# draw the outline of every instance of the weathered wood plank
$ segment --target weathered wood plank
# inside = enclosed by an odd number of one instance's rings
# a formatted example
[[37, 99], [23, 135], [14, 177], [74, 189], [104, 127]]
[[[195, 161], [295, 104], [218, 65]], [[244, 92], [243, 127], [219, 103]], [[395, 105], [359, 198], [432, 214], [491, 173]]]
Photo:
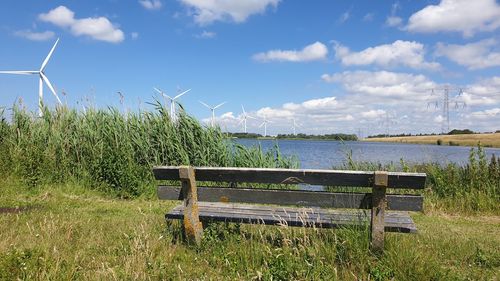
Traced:
[[385, 211], [387, 203], [386, 194], [386, 189], [388, 185], [388, 176], [387, 172], [381, 171], [377, 171], [375, 174], [373, 187], [372, 194], [371, 223], [370, 221], [371, 231], [370, 230], [371, 238], [371, 246], [374, 251], [378, 253], [382, 253], [384, 248], [384, 231]]
[[178, 171], [182, 186], [181, 189], [182, 196], [184, 200], [183, 203], [183, 222], [184, 230], [186, 237], [190, 241], [200, 245], [203, 231], [203, 227], [199, 217], [198, 201], [197, 196], [197, 189], [194, 171], [192, 167], [184, 166], [179, 169]]
[[[300, 208], [287, 208], [285, 212], [282, 207], [259, 206], [255, 206], [239, 204], [213, 203], [199, 202], [199, 212], [200, 219], [206, 220], [275, 225], [302, 226], [311, 226], [327, 228], [332, 228], [346, 226], [353, 226], [368, 227], [370, 220], [370, 213], [362, 210], [356, 212], [352, 211], [328, 210], [324, 209]], [[398, 232], [415, 233], [417, 230], [410, 216], [405, 212], [387, 212], [384, 224], [385, 231], [394, 232]], [[165, 215], [166, 219], [183, 219], [183, 206], [178, 206]]]
[[[260, 168], [243, 168], [221, 167], [195, 167], [196, 180], [201, 181], [228, 182], [264, 183], [275, 184], [292, 184], [305, 183], [313, 185], [336, 186], [372, 187], [374, 178], [374, 172], [358, 171], [330, 170], [294, 169]], [[426, 175], [421, 173], [388, 172], [388, 188], [401, 188], [420, 189], [424, 188]], [[179, 167], [175, 166], [162, 166], [153, 168], [153, 172], [157, 180], [179, 180], [177, 172]]]
[[[372, 202], [372, 193], [366, 193], [319, 192], [309, 191], [263, 189], [241, 188], [207, 187], [198, 187], [198, 200], [208, 202], [228, 202], [241, 203], [264, 204], [290, 205], [314, 207], [337, 208], [356, 208], [367, 209], [371, 208]], [[387, 210], [415, 211], [423, 211], [423, 197], [419, 195], [407, 195], [387, 194]], [[159, 186], [157, 191], [159, 199], [166, 200], [181, 200], [183, 199], [180, 187], [164, 186]]]
[[[240, 214], [262, 217], [273, 216], [271, 217], [285, 218], [294, 217], [297, 219], [304, 217], [313, 220], [317, 220], [322, 218], [325, 213], [328, 216], [333, 216], [338, 220], [344, 220], [349, 221], [362, 219], [365, 220], [370, 216], [370, 213], [366, 211], [360, 211], [332, 210], [324, 213], [322, 209], [304, 208], [285, 208], [264, 206], [266, 207], [243, 204], [232, 204], [222, 203], [227, 205], [222, 208], [217, 202], [215, 206], [207, 205], [204, 202], [203, 209], [205, 212], [223, 214], [229, 213], [233, 215]], [[406, 225], [414, 224], [410, 217], [402, 217], [400, 212], [391, 212], [391, 215], [385, 218], [385, 222], [389, 223], [408, 224]], [[175, 210], [169, 213], [177, 212]]]
[[[310, 213], [310, 210], [304, 209], [298, 209], [294, 211], [283, 212], [278, 209], [274, 210], [266, 210], [265, 212], [261, 212], [253, 210], [229, 207], [231, 208], [208, 208], [204, 205], [202, 208], [203, 212], [212, 214], [212, 215], [233, 217], [236, 216], [248, 216], [262, 218], [269, 218], [287, 220], [293, 219], [299, 221], [307, 220], [320, 222], [332, 218], [337, 221], [347, 223], [354, 221], [361, 221], [368, 226], [369, 223], [370, 213], [366, 212], [360, 212], [357, 214], [348, 213], [344, 214], [342, 212], [328, 213], [321, 212], [319, 213]], [[407, 214], [401, 214], [399, 211], [398, 213], [386, 219], [384, 223], [393, 225], [397, 224], [401, 226], [409, 227], [413, 225], [413, 222]], [[168, 213], [170, 216], [175, 215], [183, 215], [182, 207], [179, 207]]]

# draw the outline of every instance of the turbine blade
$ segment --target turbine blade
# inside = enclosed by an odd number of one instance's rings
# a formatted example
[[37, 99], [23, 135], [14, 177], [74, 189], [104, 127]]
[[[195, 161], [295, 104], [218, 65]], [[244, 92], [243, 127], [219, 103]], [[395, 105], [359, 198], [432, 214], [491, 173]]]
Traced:
[[46, 76], [41, 72], [40, 71], [40, 75], [53, 94], [56, 98], [60, 105], [61, 103], [62, 105], [62, 103], [54, 89], [52, 85]]
[[170, 99], [173, 103], [174, 99], [164, 93], [162, 93], [163, 96], [169, 99]]
[[40, 72], [38, 71], [0, 71], [0, 74], [15, 74], [26, 75], [37, 74]]
[[45, 68], [56, 47], [59, 41], [59, 38], [58, 38], [52, 48], [47, 56], [43, 62], [41, 66], [40, 71], [43, 71]]
[[154, 90], [160, 94], [164, 94], [162, 93], [164, 92], [159, 89], [155, 87], [153, 87]]
[[189, 92], [191, 89], [189, 89], [185, 91], [180, 94], [179, 94], [172, 99], [176, 99]]
[[257, 120], [257, 118], [249, 115], [246, 115], [247, 118], [253, 119]]
[[246, 112], [243, 106], [244, 105], [241, 105], [243, 113], [244, 113], [245, 116], [246, 114]]
[[227, 102], [224, 102], [214, 107], [214, 109], [216, 109], [225, 104]]
[[201, 101], [199, 101], [200, 103], [209, 109], [213, 110], [212, 109], [209, 105], [208, 105], [205, 103]]
[[243, 123], [245, 119], [241, 119], [238, 123], [238, 125], [242, 124]]
[[259, 128], [263, 126], [266, 122], [264, 122], [260, 124], [259, 127]]

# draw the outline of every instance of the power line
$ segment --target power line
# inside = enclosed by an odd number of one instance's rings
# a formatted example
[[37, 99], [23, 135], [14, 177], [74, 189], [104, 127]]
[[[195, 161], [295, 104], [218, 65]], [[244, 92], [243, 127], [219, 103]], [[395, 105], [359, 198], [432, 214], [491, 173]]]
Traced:
[[[442, 108], [442, 114], [443, 119], [441, 123], [441, 129], [442, 133], [449, 132], [450, 130], [450, 102], [453, 102], [455, 105], [455, 109], [458, 109], [461, 105], [463, 109], [466, 107], [466, 103], [459, 99], [464, 92], [464, 88], [453, 88], [446, 86], [442, 88], [431, 88], [431, 95], [434, 96], [436, 95], [435, 91], [443, 91], [442, 102], [441, 106]], [[450, 99], [450, 91], [453, 90], [458, 91], [458, 94], [454, 97]], [[428, 108], [430, 104], [435, 104], [436, 108], [440, 107], [438, 99], [437, 101], [432, 102], [428, 102]]]

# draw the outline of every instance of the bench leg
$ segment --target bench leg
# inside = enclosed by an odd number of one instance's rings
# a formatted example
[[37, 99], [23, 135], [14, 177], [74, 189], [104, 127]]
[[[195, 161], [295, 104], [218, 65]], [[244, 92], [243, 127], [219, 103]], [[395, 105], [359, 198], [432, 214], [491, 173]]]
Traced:
[[371, 221], [371, 247], [374, 252], [379, 254], [383, 253], [384, 247], [385, 208], [386, 208], [386, 190], [388, 183], [388, 176], [386, 172], [375, 172], [374, 179], [374, 184], [372, 190], [372, 198]]
[[184, 217], [183, 222], [184, 230], [186, 238], [189, 242], [193, 242], [198, 245], [201, 243], [203, 228], [202, 224], [199, 219], [199, 215], [197, 195], [197, 189], [194, 170], [192, 167], [184, 166], [179, 169], [179, 173], [181, 181], [182, 187], [184, 211]]

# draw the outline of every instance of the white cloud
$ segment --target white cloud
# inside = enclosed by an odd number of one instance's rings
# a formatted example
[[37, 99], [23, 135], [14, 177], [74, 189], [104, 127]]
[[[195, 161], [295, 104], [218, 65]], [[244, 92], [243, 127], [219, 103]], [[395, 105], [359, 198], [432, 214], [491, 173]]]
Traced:
[[68, 9], [68, 8], [64, 6], [60, 6], [48, 12], [49, 13], [39, 15], [39, 19], [43, 21], [52, 23], [58, 26], [64, 27], [71, 26], [76, 21], [74, 17], [74, 12]]
[[[441, 104], [443, 91], [437, 91], [436, 95], [432, 95], [431, 89], [442, 89], [444, 85], [440, 85], [424, 75], [383, 71], [347, 71], [340, 73], [322, 76], [326, 81], [335, 83], [334, 87], [339, 86], [333, 95], [296, 102], [287, 102], [275, 107], [264, 107], [248, 113], [253, 116], [262, 118], [266, 116], [273, 123], [268, 124], [268, 134], [288, 133], [292, 131], [292, 118], [301, 124], [298, 132], [321, 134], [337, 132], [352, 133], [357, 133], [358, 128], [362, 130], [364, 135], [384, 133], [398, 133], [441, 132], [442, 124], [447, 120], [443, 117]], [[500, 75], [486, 79], [480, 80], [472, 84], [463, 86], [467, 90], [459, 96], [456, 90], [450, 91], [450, 127], [455, 128], [468, 128], [479, 131], [490, 131], [497, 128], [500, 121]], [[250, 120], [248, 124], [249, 131], [262, 133], [263, 129], [258, 127], [262, 120]], [[224, 120], [227, 125], [233, 124], [234, 130], [241, 130], [236, 117], [226, 116]], [[455, 101], [467, 101], [467, 108], [455, 108]], [[428, 102], [433, 99], [439, 101], [439, 107], [427, 107]]]
[[404, 102], [403, 98], [408, 101], [421, 101], [426, 99], [430, 94], [430, 90], [436, 86], [436, 84], [423, 75], [417, 75], [413, 74], [382, 71], [371, 72], [369, 71], [346, 71], [330, 75], [326, 74], [322, 75], [322, 79], [326, 82], [333, 83], [340, 83], [347, 92], [353, 94], [361, 94], [366, 98], [370, 96], [382, 99], [378, 102], [389, 102], [389, 100], [393, 103], [400, 102]]
[[461, 32], [466, 37], [472, 36], [478, 32], [482, 32], [493, 31], [500, 27], [500, 7], [495, 0], [442, 0], [438, 5], [430, 5], [412, 15], [409, 19], [406, 29], [413, 32], [431, 33], [438, 32]]
[[35, 41], [45, 41], [51, 39], [55, 36], [55, 33], [51, 31], [37, 32], [29, 30], [20, 30], [13, 33], [15, 34], [13, 35]]
[[489, 78], [480, 80], [475, 83], [465, 86], [463, 92], [455, 98], [464, 102], [468, 106], [485, 105], [489, 105], [500, 104], [500, 76], [496, 76]]
[[473, 112], [470, 114], [470, 118], [475, 119], [486, 119], [486, 120], [490, 119], [494, 117], [500, 117], [500, 108], [491, 108], [493, 109], [488, 109], [486, 110]]
[[439, 115], [437, 116], [432, 120], [436, 123], [441, 123], [445, 121], [446, 119], [441, 115]]
[[374, 14], [372, 13], [368, 13], [363, 17], [363, 21], [368, 22], [369, 22], [373, 21], [374, 17]]
[[497, 98], [499, 103], [500, 103], [500, 76], [496, 76], [485, 79], [483, 79], [473, 84], [467, 86], [465, 91], [469, 93], [475, 93], [476, 95], [487, 96], [492, 96]]
[[273, 50], [263, 53], [254, 54], [253, 59], [261, 62], [278, 61], [299, 62], [315, 61], [326, 59], [328, 53], [328, 49], [322, 42], [316, 42], [305, 47], [301, 50]]
[[236, 118], [233, 113], [234, 112], [227, 112], [223, 114], [220, 117], [220, 118], [225, 119], [236, 119]]
[[204, 30], [202, 33], [198, 34], [195, 35], [196, 38], [205, 39], [209, 39], [214, 38], [216, 37], [216, 33], [214, 32], [212, 32]]
[[51, 23], [63, 28], [68, 28], [73, 35], [78, 36], [87, 36], [97, 40], [115, 43], [123, 42], [125, 36], [121, 30], [117, 28], [105, 17], [87, 18], [76, 19], [73, 11], [64, 6], [60, 6], [44, 14], [44, 12], [38, 16], [40, 20]]
[[402, 18], [395, 16], [389, 16], [388, 18], [387, 16], [386, 22], [385, 22], [387, 26], [394, 27], [400, 26], [402, 24], [403, 20]]
[[145, 8], [149, 10], [157, 10], [161, 8], [162, 6], [162, 2], [159, 0], [139, 0], [139, 3]]
[[335, 121], [352, 121], [356, 119], [350, 114], [346, 114], [348, 115], [340, 116], [339, 117], [332, 119]]
[[130, 34], [132, 39], [134, 40], [138, 39], [139, 35], [139, 33], [137, 32], [133, 32]]
[[498, 103], [499, 103], [500, 100], [495, 100], [495, 99], [491, 97], [474, 94], [473, 94], [466, 91], [461, 94], [461, 95], [454, 98], [455, 99], [464, 103], [462, 106], [462, 104], [458, 104], [456, 105], [457, 107], [482, 105], [492, 105]]
[[249, 16], [260, 13], [264, 13], [268, 7], [275, 7], [279, 4], [280, 0], [240, 0], [236, 1], [232, 0], [179, 0], [184, 4], [189, 7], [196, 23], [200, 25], [206, 25], [218, 21], [233, 21], [237, 23], [245, 22]]
[[413, 41], [404, 41], [398, 40], [390, 44], [386, 44], [368, 48], [359, 52], [352, 52], [346, 47], [336, 43], [334, 48], [336, 53], [336, 58], [340, 60], [343, 65], [368, 65], [373, 64], [385, 67], [392, 67], [400, 65], [410, 67], [416, 69], [424, 69], [435, 70], [440, 68], [439, 63], [425, 61], [425, 49], [423, 44]]
[[388, 16], [385, 23], [387, 26], [394, 27], [400, 26], [402, 24], [403, 20], [401, 17], [396, 16], [397, 11], [401, 8], [399, 2], [395, 2], [392, 6], [391, 8], [391, 12], [390, 16]]
[[[274, 134], [281, 133], [291, 133], [292, 119], [294, 119], [301, 124], [298, 132], [303, 132], [321, 134], [337, 132], [354, 133], [356, 129], [362, 126], [370, 126], [370, 131], [374, 132], [379, 129], [379, 124], [384, 118], [386, 111], [382, 109], [377, 109], [378, 105], [370, 104], [348, 96], [341, 99], [334, 96], [308, 100], [298, 103], [288, 102], [277, 108], [266, 107], [262, 108], [251, 114], [263, 118], [265, 115], [267, 119], [273, 121], [268, 126], [268, 133]], [[258, 131], [257, 125], [262, 121], [256, 121], [248, 126], [256, 129], [253, 131]]]
[[438, 43], [435, 54], [438, 56], [444, 56], [451, 60], [472, 70], [477, 69], [481, 69], [491, 67], [500, 66], [500, 54], [498, 46], [498, 41], [494, 39], [486, 39], [478, 42], [461, 45]]
[[363, 117], [372, 119], [377, 118], [383, 117], [386, 113], [386, 111], [385, 110], [377, 109], [371, 109], [373, 110], [366, 111], [361, 113], [362, 118]]
[[348, 11], [344, 12], [339, 18], [338, 21], [339, 23], [343, 23], [347, 21], [350, 17], [350, 11]]
[[263, 119], [264, 117], [267, 119], [285, 118], [289, 118], [294, 116], [293, 112], [289, 110], [283, 109], [274, 109], [269, 107], [265, 107], [260, 109], [256, 112], [256, 116]]
[[255, 115], [261, 118], [265, 117], [271, 120], [276, 119], [290, 119], [293, 117], [298, 116], [309, 115], [310, 117], [326, 115], [336, 115], [346, 108], [346, 105], [342, 104], [337, 101], [337, 98], [332, 96], [333, 97], [329, 97], [307, 100], [301, 103], [295, 103], [291, 102], [283, 104], [280, 108], [276, 108], [266, 107], [260, 109], [256, 111]]

